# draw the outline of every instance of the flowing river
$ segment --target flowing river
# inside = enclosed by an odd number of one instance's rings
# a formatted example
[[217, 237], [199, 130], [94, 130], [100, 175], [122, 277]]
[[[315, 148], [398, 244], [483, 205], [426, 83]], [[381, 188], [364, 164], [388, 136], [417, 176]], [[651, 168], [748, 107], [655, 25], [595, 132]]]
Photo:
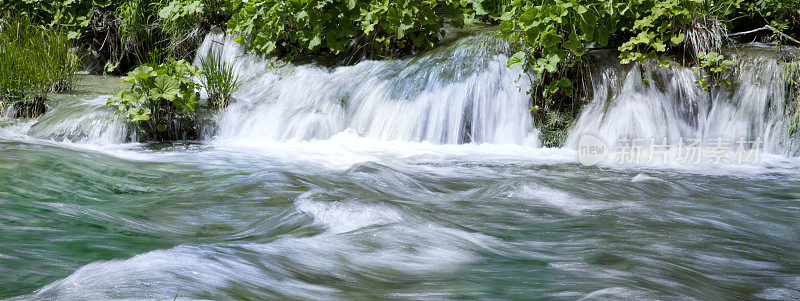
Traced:
[[[125, 299], [564, 299], [747, 299], [800, 300], [800, 160], [796, 159], [796, 143], [782, 114], [784, 94], [774, 59], [756, 45], [738, 53], [740, 83], [728, 90], [705, 92], [696, 88], [690, 68], [645, 66], [644, 70], [598, 65], [591, 81], [596, 95], [583, 111], [562, 148], [541, 148], [529, 111], [522, 72], [505, 68], [505, 44], [483, 34], [461, 38], [431, 52], [403, 60], [363, 63], [339, 68], [281, 65], [242, 52], [235, 42], [210, 34], [200, 51], [222, 51], [246, 82], [230, 107], [204, 126], [205, 140], [170, 144], [128, 143], [126, 125], [104, 105], [119, 78], [86, 77], [77, 92], [58, 96], [46, 115], [34, 120], [0, 119], [0, 298], [76, 300]], [[610, 159], [589, 167], [578, 163], [579, 139], [586, 133], [612, 142], [622, 137], [659, 137], [672, 144], [684, 137], [745, 139], [763, 141], [757, 161], [747, 163], [673, 163], [623, 164]], [[764, 60], [748, 59], [754, 52]]]

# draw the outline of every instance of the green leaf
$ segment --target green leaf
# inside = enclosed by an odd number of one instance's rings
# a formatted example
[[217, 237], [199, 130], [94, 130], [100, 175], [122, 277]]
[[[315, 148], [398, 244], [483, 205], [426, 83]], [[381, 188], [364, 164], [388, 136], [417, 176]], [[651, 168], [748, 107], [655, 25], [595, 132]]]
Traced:
[[133, 83], [144, 80], [157, 75], [157, 74], [151, 66], [143, 65], [138, 67], [132, 71], [124, 78], [123, 83]]
[[672, 36], [670, 39], [670, 43], [671, 42], [673, 46], [676, 46], [683, 42], [685, 37], [683, 33], [680, 33], [680, 34], [676, 36]]
[[562, 36], [551, 30], [552, 31], [547, 31], [542, 34], [541, 37], [542, 42], [541, 43], [543, 47], [548, 48], [555, 46], [557, 44], [562, 41]]
[[570, 51], [575, 55], [577, 56], [581, 56], [585, 53], [585, 49], [583, 45], [580, 41], [575, 33], [571, 33], [569, 36], [568, 40], [566, 41], [562, 44], [564, 48]]
[[473, 8], [475, 11], [476, 15], [486, 15], [487, 13], [482, 4], [483, 0], [473, 0]]
[[536, 6], [525, 11], [519, 18], [519, 22], [526, 25], [531, 24], [536, 18], [538, 14], [538, 8], [537, 10]]
[[596, 18], [594, 14], [583, 14], [579, 20], [579, 25], [581, 32], [581, 38], [584, 40], [592, 40], [594, 36], [594, 32], [597, 30], [607, 30], [605, 29], [601, 29], [597, 28], [598, 24], [596, 22]]
[[666, 46], [663, 42], [659, 41], [657, 41], [651, 45], [657, 50], [655, 51], [662, 52], [666, 51]]
[[79, 31], [73, 30], [71, 31], [69, 31], [67, 35], [67, 39], [72, 40], [78, 39], [81, 35]]
[[179, 5], [181, 4], [177, 1], [171, 1], [168, 5], [163, 7], [158, 13], [159, 18], [164, 19], [171, 19], [172, 15], [177, 13], [180, 8]]
[[508, 68], [514, 68], [521, 65], [525, 63], [526, 59], [526, 53], [523, 51], [518, 51], [508, 59], [507, 64]]
[[173, 101], [177, 98], [180, 91], [179, 81], [175, 78], [167, 75], [159, 75], [155, 77], [153, 82], [153, 86], [148, 92], [151, 99], [157, 99], [162, 98], [169, 101]]
[[314, 49], [321, 44], [322, 40], [320, 34], [317, 34], [309, 41], [308, 48], [309, 49], [313, 50]]

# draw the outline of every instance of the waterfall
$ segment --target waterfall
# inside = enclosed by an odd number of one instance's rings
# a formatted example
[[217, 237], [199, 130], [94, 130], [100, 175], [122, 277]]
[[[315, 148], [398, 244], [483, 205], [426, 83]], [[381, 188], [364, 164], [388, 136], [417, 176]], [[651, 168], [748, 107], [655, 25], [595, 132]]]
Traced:
[[[74, 143], [86, 143], [98, 145], [120, 144], [125, 142], [128, 134], [127, 126], [120, 116], [114, 114], [113, 109], [106, 106], [106, 102], [110, 95], [81, 94], [73, 95], [58, 95], [49, 105], [46, 113], [35, 120], [15, 122], [18, 126], [8, 126], [1, 128], [6, 136], [28, 136], [33, 138], [60, 141], [68, 141]], [[13, 116], [13, 112], [7, 114]]]
[[[520, 68], [506, 68], [508, 44], [489, 33], [478, 33], [445, 41], [441, 47], [408, 58], [377, 61], [363, 61], [355, 65], [328, 68], [314, 64], [293, 64], [246, 52], [243, 46], [224, 34], [208, 34], [197, 52], [196, 64], [212, 51], [217, 52], [232, 65], [243, 84], [229, 107], [210, 118], [202, 118], [200, 128], [204, 139], [225, 142], [272, 142], [326, 140], [341, 132], [347, 132], [376, 141], [405, 141], [438, 144], [512, 144], [533, 147], [541, 146], [529, 110], [528, 82]], [[730, 87], [717, 86], [706, 92], [694, 83], [699, 76], [691, 68], [674, 62], [667, 68], [650, 63], [621, 65], [613, 52], [593, 52], [589, 64], [592, 98], [581, 111], [565, 142], [566, 148], [577, 149], [582, 136], [588, 134], [603, 140], [613, 151], [619, 139], [641, 139], [646, 143], [652, 138], [674, 144], [683, 139], [698, 139], [706, 145], [714, 139], [762, 141], [761, 149], [769, 153], [784, 155], [798, 155], [798, 137], [788, 129], [798, 121], [787, 118], [787, 84], [781, 64], [781, 50], [757, 45], [746, 45], [726, 52], [737, 63], [729, 77], [734, 84]], [[54, 103], [47, 113], [27, 127], [15, 127], [36, 138], [105, 144], [124, 143], [129, 134], [124, 121], [104, 104], [108, 96], [94, 94], [90, 96], [67, 97]]]
[[198, 51], [198, 55], [206, 55], [211, 51], [220, 51], [225, 60], [232, 63], [243, 84], [232, 103], [219, 118], [217, 140], [302, 141], [328, 138], [342, 131], [353, 131], [363, 137], [380, 140], [423, 141], [439, 144], [478, 143], [513, 144], [538, 147], [538, 133], [528, 112], [529, 101], [523, 81], [515, 82], [522, 74], [520, 69], [507, 69], [506, 43], [488, 34], [481, 34], [457, 39], [432, 51], [405, 59], [361, 62], [353, 66], [346, 66], [329, 69], [311, 64], [298, 66], [291, 64], [276, 66], [275, 61], [266, 60], [261, 56], [245, 53], [243, 47], [228, 37], [217, 34], [209, 34]]
[[[695, 83], [699, 75], [690, 68], [674, 63], [669, 67], [659, 67], [654, 64], [647, 64], [623, 66], [605, 63], [592, 69], [591, 84], [594, 98], [585, 106], [564, 144], [568, 147], [576, 149], [582, 136], [587, 134], [600, 138], [613, 149], [620, 139], [642, 139], [644, 145], [649, 144], [652, 137], [661, 145], [665, 138], [668, 144], [674, 145], [682, 139], [697, 139], [704, 146], [717, 139], [728, 141], [762, 141], [761, 150], [776, 154], [791, 154], [796, 147], [788, 133], [785, 115], [786, 85], [777, 50], [764, 47], [749, 46], [742, 48], [729, 50], [729, 55], [736, 64], [729, 76], [733, 84], [730, 88], [720, 85], [705, 91]], [[618, 59], [599, 54], [594, 59], [607, 62]]]

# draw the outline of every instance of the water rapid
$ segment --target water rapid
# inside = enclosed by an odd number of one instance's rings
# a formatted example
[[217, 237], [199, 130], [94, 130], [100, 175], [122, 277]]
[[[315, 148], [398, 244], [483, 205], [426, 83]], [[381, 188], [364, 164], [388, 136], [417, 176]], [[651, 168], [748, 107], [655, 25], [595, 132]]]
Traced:
[[228, 108], [219, 121], [218, 139], [225, 140], [266, 141], [302, 141], [328, 138], [341, 131], [352, 130], [361, 136], [377, 140], [424, 141], [436, 144], [480, 143], [515, 144], [534, 147], [538, 145], [538, 135], [527, 109], [529, 100], [524, 80], [516, 81], [522, 74], [519, 68], [509, 70], [506, 66], [506, 44], [488, 34], [465, 37], [430, 52], [408, 59], [384, 61], [367, 61], [351, 66], [332, 69], [310, 65], [301, 66], [272, 64], [255, 55], [245, 54], [243, 47], [231, 38], [212, 34], [207, 37], [197, 52], [205, 56], [211, 51], [221, 52], [224, 58], [235, 66], [237, 73], [245, 83], [232, 106]]
[[[529, 111], [521, 70], [505, 68], [507, 45], [490, 36], [479, 34], [456, 39], [430, 52], [399, 60], [369, 61], [338, 68], [285, 64], [247, 53], [225, 36], [209, 35], [198, 53], [221, 51], [245, 83], [229, 108], [210, 119], [204, 140], [157, 144], [128, 141], [126, 125], [103, 104], [113, 90], [107, 78], [86, 77], [78, 92], [59, 96], [42, 118], [25, 120], [0, 119], [0, 298], [48, 300], [408, 299], [412, 300], [489, 299], [619, 300], [730, 299], [800, 300], [800, 168], [784, 114], [786, 93], [775, 56], [753, 56], [741, 50], [736, 85], [730, 90], [699, 91], [692, 71], [682, 66], [630, 68], [599, 59], [592, 74], [593, 97], [576, 122], [564, 148], [541, 148]], [[575, 149], [584, 133], [611, 142], [623, 137], [759, 137], [765, 141], [764, 154], [755, 164], [674, 166], [601, 164], [597, 166], [579, 165]]]

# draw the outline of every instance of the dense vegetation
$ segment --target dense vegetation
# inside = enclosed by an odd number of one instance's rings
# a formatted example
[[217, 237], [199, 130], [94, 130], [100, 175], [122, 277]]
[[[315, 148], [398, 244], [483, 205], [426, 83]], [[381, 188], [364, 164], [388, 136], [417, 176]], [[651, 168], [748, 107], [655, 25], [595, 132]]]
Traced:
[[[43, 113], [48, 91], [61, 92], [69, 89], [76, 78], [76, 73], [80, 66], [78, 55], [88, 57], [86, 67], [97, 72], [122, 73], [135, 68], [124, 81], [133, 84], [130, 90], [120, 92], [108, 102], [130, 121], [142, 139], [160, 141], [193, 138], [193, 114], [200, 86], [190, 77], [200, 75], [199, 69], [182, 60], [192, 58], [203, 37], [213, 26], [224, 25], [229, 18], [234, 2], [219, 0], [166, 1], [156, 0], [79, 0], [57, 1], [27, 0], [0, 0], [0, 14], [4, 20], [0, 40], [0, 103], [15, 103], [19, 117], [30, 117]], [[210, 82], [208, 88], [231, 93], [232, 87], [219, 88], [229, 82]], [[212, 67], [228, 68], [225, 64]], [[214, 69], [218, 74], [226, 71]]]
[[25, 17], [42, 26], [66, 32], [69, 39], [81, 46], [81, 50], [95, 61], [104, 62], [103, 69], [96, 70], [119, 74], [132, 69], [139, 65], [150, 62], [154, 57], [161, 59], [168, 56], [178, 59], [192, 58], [195, 50], [205, 34], [213, 25], [224, 25], [229, 17], [233, 2], [225, 0], [73, 0], [60, 1], [38, 0], [0, 0], [0, 16], [6, 18], [17, 15]]
[[[800, 32], [800, 2], [776, 0], [745, 1], [739, 0], [641, 0], [619, 1], [581, 0], [542, 0], [538, 1], [514, 1], [510, 8], [500, 17], [499, 34], [519, 47], [509, 61], [509, 67], [521, 66], [542, 76], [534, 78], [532, 94], [532, 113], [545, 136], [550, 132], [562, 129], [571, 119], [551, 112], [571, 111], [574, 117], [581, 106], [581, 97], [590, 91], [577, 84], [583, 76], [581, 66], [585, 66], [585, 55], [589, 49], [603, 48], [616, 49], [622, 64], [639, 63], [650, 60], [664, 66], [669, 64], [668, 56], [678, 57], [676, 61], [695, 66], [700, 78], [696, 84], [707, 90], [718, 83], [731, 84], [723, 76], [728, 73], [731, 63], [720, 55], [724, 41], [735, 36], [747, 41], [760, 39], [783, 41]], [[557, 144], [558, 140], [544, 139], [546, 144]], [[729, 36], [730, 31], [746, 31], [743, 33], [734, 33]]]
[[[587, 53], [593, 49], [602, 48], [618, 50], [620, 62], [626, 64], [650, 61], [665, 65], [672, 61], [696, 67], [699, 76], [698, 85], [705, 89], [729, 83], [725, 78], [731, 63], [720, 55], [724, 43], [733, 39], [769, 41], [780, 43], [800, 43], [793, 37], [800, 37], [800, 0], [630, 0], [626, 1], [580, 0], [251, 0], [81, 0], [56, 1], [32, 0], [0, 0], [0, 16], [22, 16], [39, 26], [53, 29], [77, 45], [95, 61], [104, 61], [105, 72], [123, 73], [140, 65], [155, 68], [168, 57], [176, 61], [191, 58], [203, 35], [214, 25], [238, 35], [238, 41], [246, 45], [251, 52], [277, 55], [291, 60], [302, 56], [335, 58], [336, 64], [349, 64], [364, 59], [393, 58], [421, 51], [436, 45], [443, 36], [445, 27], [462, 27], [475, 21], [496, 24], [498, 35], [512, 43], [514, 49], [508, 62], [509, 67], [520, 66], [532, 74], [531, 110], [549, 145], [561, 139], [557, 132], [567, 127], [581, 106], [582, 97], [589, 92], [580, 83]], [[221, 72], [206, 80], [207, 90], [215, 81], [224, 87], [235, 88], [236, 78], [225, 70], [228, 66], [221, 65], [214, 69]], [[212, 105], [223, 107], [230, 101], [230, 90], [209, 90]], [[25, 72], [36, 82], [36, 72]], [[2, 72], [24, 72], [7, 68]], [[24, 92], [33, 95], [39, 92]]]
[[28, 17], [16, 17], [1, 21], [0, 25], [3, 29], [0, 33], [0, 108], [9, 105], [14, 105], [17, 117], [31, 117], [44, 113], [46, 96], [52, 92], [62, 92], [70, 90], [76, 80], [76, 73], [79, 68], [78, 58], [70, 45], [66, 33], [61, 31], [46, 30], [40, 26], [33, 24]]
[[267, 53], [278, 52], [283, 54], [294, 55], [306, 53], [322, 53], [339, 54], [351, 50], [349, 56], [367, 56], [371, 58], [390, 57], [433, 46], [441, 36], [446, 16], [453, 26], [461, 26], [471, 11], [470, 1], [450, 0], [408, 0], [396, 1], [374, 0], [306, 0], [300, 1], [256, 0], [243, 3], [241, 8], [233, 17], [229, 23], [230, 30], [242, 33], [241, 41], [250, 45], [252, 51]]

